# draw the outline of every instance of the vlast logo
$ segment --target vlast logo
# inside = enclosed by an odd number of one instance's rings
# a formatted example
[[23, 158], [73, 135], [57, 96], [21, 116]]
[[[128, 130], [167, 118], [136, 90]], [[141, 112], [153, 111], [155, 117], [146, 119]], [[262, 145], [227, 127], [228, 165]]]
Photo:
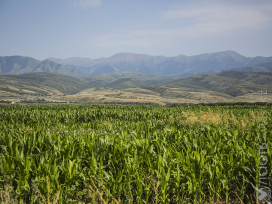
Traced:
[[270, 189], [267, 187], [271, 185], [270, 181], [268, 167], [268, 157], [266, 156], [267, 154], [267, 146], [266, 144], [262, 144], [259, 149], [260, 158], [259, 159], [259, 170], [258, 168], [259, 179], [258, 181], [260, 186], [257, 189], [257, 187], [253, 185], [253, 187], [255, 190], [255, 196], [259, 203], [271, 204], [271, 189]]
[[271, 190], [267, 188], [258, 188], [253, 185], [253, 186], [255, 190], [255, 195], [258, 200], [260, 203], [264, 203], [271, 204]]

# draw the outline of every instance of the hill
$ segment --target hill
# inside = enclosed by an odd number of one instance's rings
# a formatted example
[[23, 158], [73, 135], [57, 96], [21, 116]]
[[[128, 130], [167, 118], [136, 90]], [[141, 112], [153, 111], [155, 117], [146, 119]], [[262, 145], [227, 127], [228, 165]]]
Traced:
[[[25, 95], [24, 99], [30, 96], [45, 96], [45, 100], [78, 102], [103, 103], [156, 103], [160, 104], [175, 103], [202, 103], [225, 102], [260, 102], [260, 91], [267, 91], [271, 93], [272, 89], [272, 72], [249, 72], [232, 70], [230, 71], [224, 71], [217, 73], [207, 74], [178, 79], [169, 82], [150, 85], [148, 80], [152, 80], [156, 77], [164, 79], [162, 76], [149, 76], [141, 73], [119, 73], [109, 74], [104, 77], [108, 80], [100, 80], [104, 76], [95, 75], [93, 79], [83, 79], [52, 73], [29, 73], [18, 75], [0, 75], [0, 95], [1, 99], [9, 100], [11, 96], [15, 96], [12, 101], [19, 102], [16, 98], [22, 98], [18, 95]], [[128, 76], [138, 76], [134, 78]]]
[[[102, 103], [135, 103], [139, 102], [144, 103], [170, 104], [177, 103], [207, 103], [230, 102], [260, 102], [264, 99], [261, 96], [261, 91], [267, 91], [271, 94], [272, 88], [272, 73], [266, 72], [256, 72], [232, 71], [223, 71], [218, 73], [214, 73], [194, 76], [190, 77], [177, 79], [170, 82], [151, 85], [145, 85], [144, 81], [140, 81], [139, 79], [127, 78], [121, 78], [114, 80], [99, 88], [92, 88], [83, 90], [75, 94], [60, 98], [61, 100], [65, 100], [77, 102]], [[270, 94], [264, 97], [267, 97], [271, 100]]]
[[207, 92], [211, 91], [215, 94], [228, 97], [228, 98], [242, 96], [248, 94], [256, 94], [263, 90], [272, 91], [272, 73], [260, 72], [229, 71], [221, 71], [223, 72], [195, 76], [179, 79], [168, 83], [160, 84], [149, 86], [141, 87], [159, 93], [163, 96], [180, 97], [176, 94], [181, 91], [184, 92]]
[[18, 75], [0, 75], [0, 91], [3, 92], [11, 94], [9, 95], [17, 94], [22, 95], [20, 94], [37, 95], [55, 95], [72, 94], [76, 93], [81, 90], [88, 87], [88, 83], [81, 79], [54, 73], [39, 73], [29, 73]]
[[268, 63], [262, 63], [255, 66], [247, 67], [234, 68], [233, 70], [240, 71], [258, 72], [272, 72], [272, 62]]
[[78, 92], [84, 89], [94, 87], [105, 87], [117, 89], [122, 89], [138, 87], [145, 85], [155, 84], [157, 83], [168, 82], [174, 79], [161, 76], [154, 76], [148, 75], [141, 73], [125, 72], [123, 73], [121, 72], [110, 74], [87, 76], [83, 78], [77, 78], [59, 74], [43, 72], [37, 72], [35, 73], [28, 73], [17, 75], [0, 75], [0, 91], [12, 94], [19, 94], [42, 95], [52, 95], [73, 94]]
[[44, 72], [57, 73], [70, 76], [79, 77], [87, 75], [83, 72], [83, 71], [59, 64], [55, 62], [48, 60], [40, 61], [33, 58], [28, 57], [16, 56], [9, 56], [5, 57], [0, 57], [0, 75], [13, 74], [20, 74], [36, 72]]
[[156, 84], [160, 83], [169, 82], [177, 78], [163, 76], [157, 75], [149, 75], [144, 73], [138, 72], [114, 72], [116, 73], [91, 75], [83, 77], [82, 78], [90, 82], [91, 83], [99, 85], [97, 86], [101, 86], [100, 84], [104, 84], [102, 86], [104, 86], [108, 83], [110, 83], [114, 81], [115, 80], [117, 80], [125, 78], [129, 78], [136, 79], [142, 81], [142, 85], [147, 85]]
[[143, 85], [144, 85], [146, 84], [142, 81], [134, 78], [122, 78], [115, 80], [112, 82], [108, 83], [105, 87], [109, 87], [115, 89], [123, 89], [139, 87]]

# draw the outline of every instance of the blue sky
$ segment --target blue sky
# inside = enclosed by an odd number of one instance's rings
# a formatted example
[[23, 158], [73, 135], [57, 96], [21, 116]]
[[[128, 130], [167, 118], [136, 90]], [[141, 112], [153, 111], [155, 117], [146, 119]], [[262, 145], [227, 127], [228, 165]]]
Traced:
[[117, 53], [126, 52], [154, 55], [174, 56], [182, 54], [191, 55], [229, 50], [233, 50], [245, 56], [251, 57], [256, 56], [272, 56], [272, 0], [266, 0], [174, 0], [38, 0], [0, 0], [0, 56], [19, 55], [33, 57], [40, 60], [50, 57], [62, 58], [77, 57], [97, 58], [102, 57], [108, 57]]

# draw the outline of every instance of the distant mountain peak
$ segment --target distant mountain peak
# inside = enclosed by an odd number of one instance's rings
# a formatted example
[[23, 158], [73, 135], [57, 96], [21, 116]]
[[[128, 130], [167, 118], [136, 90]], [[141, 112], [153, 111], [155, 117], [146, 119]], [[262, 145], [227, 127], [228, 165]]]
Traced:
[[226, 50], [228, 51], [221, 51], [224, 52], [232, 54], [240, 54], [235, 51], [231, 50]]
[[122, 52], [124, 53], [119, 53], [115, 54], [108, 58], [133, 58], [148, 57], [155, 57], [150, 55], [144, 54], [138, 54], [126, 52]]
[[223, 51], [218, 53], [222, 53], [230, 55], [236, 55], [243, 56], [244, 58], [244, 56], [240, 54], [235, 51], [230, 50], [226, 50], [228, 51]]

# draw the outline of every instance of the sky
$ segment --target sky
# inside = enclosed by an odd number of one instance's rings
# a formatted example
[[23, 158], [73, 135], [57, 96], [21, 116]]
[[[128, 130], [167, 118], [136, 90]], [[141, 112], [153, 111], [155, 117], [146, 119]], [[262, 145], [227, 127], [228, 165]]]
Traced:
[[126, 52], [151, 55], [176, 56], [182, 54], [189, 56], [205, 53], [233, 50], [247, 57], [264, 56], [272, 56], [272, 0], [267, 0], [0, 0], [0, 56], [6, 56], [19, 55], [31, 57], [41, 60], [51, 57], [59, 58], [80, 57], [95, 59], [102, 57], [108, 57], [118, 53]]

